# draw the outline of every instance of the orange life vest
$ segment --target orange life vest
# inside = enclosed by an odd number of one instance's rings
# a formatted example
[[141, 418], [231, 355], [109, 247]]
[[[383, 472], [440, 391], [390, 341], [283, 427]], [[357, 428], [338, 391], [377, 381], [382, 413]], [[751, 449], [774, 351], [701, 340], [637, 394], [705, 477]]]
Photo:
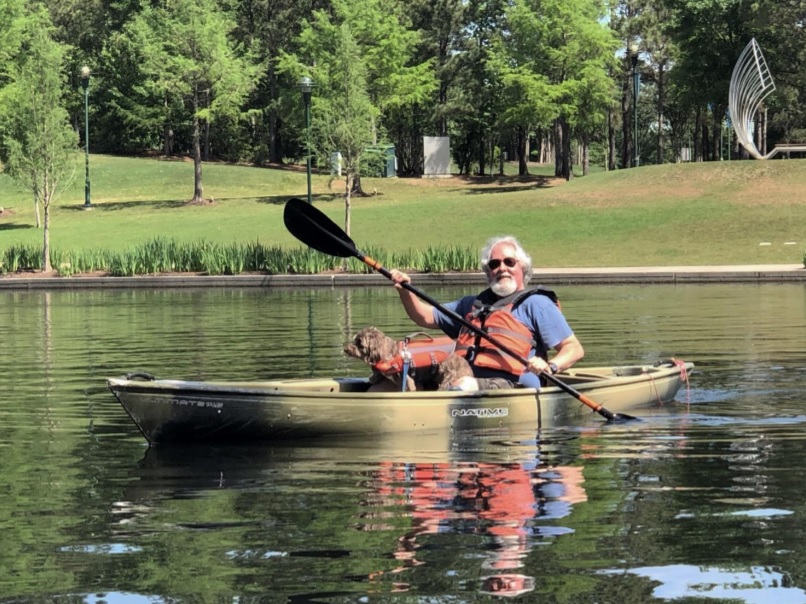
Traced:
[[[559, 308], [560, 304], [554, 291], [541, 287], [523, 292], [517, 292], [509, 296], [496, 300], [494, 294], [488, 289], [481, 293], [473, 302], [473, 308], [465, 318], [470, 322], [522, 357], [527, 358], [533, 348], [536, 348], [535, 336], [528, 327], [515, 318], [512, 313], [515, 307], [532, 295], [543, 295], [549, 297]], [[520, 362], [471, 330], [463, 327], [460, 331], [457, 341], [457, 351], [461, 352], [473, 366], [506, 372], [515, 375], [523, 374], [524, 368]]]
[[[398, 350], [394, 357], [380, 361], [373, 366], [376, 370], [385, 375], [393, 375], [405, 372], [409, 374], [417, 370], [436, 368], [436, 366], [456, 350], [456, 342], [448, 336], [435, 338], [425, 333], [419, 333], [408, 336], [402, 341], [398, 343]], [[423, 336], [423, 339], [412, 339], [417, 336]]]

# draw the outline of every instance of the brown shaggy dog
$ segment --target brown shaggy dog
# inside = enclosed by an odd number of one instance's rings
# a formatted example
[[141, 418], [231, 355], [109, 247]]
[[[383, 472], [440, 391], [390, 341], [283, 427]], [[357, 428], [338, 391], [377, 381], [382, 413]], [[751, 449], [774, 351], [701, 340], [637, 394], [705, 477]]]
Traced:
[[[352, 342], [345, 345], [343, 349], [347, 355], [365, 362], [373, 367], [369, 382], [374, 386], [386, 380], [395, 387], [389, 390], [401, 391], [401, 374], [383, 374], [374, 367], [378, 362], [391, 359], [399, 352], [399, 343], [374, 327], [366, 327], [357, 333]], [[455, 354], [451, 354], [438, 364], [412, 368], [406, 378], [406, 391], [427, 390], [447, 390], [459, 378], [473, 375], [469, 363], [463, 358]]]

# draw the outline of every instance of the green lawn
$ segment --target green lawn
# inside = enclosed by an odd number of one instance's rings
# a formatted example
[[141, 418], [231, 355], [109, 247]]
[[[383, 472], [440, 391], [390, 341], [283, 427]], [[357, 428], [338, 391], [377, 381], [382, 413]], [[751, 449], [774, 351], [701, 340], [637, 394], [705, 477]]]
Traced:
[[[372, 245], [392, 251], [446, 244], [480, 246], [488, 237], [509, 232], [519, 237], [538, 265], [550, 267], [778, 263], [802, 263], [806, 246], [806, 160], [775, 160], [650, 166], [608, 173], [601, 171], [566, 182], [550, 178], [550, 166], [531, 166], [532, 178], [513, 177], [514, 165], [506, 166], [508, 175], [500, 178], [400, 179], [364, 178], [365, 191], [377, 190], [376, 196], [353, 199], [351, 235], [360, 249]], [[51, 211], [51, 242], [56, 249], [88, 250], [95, 249], [123, 250], [161, 236], [184, 241], [207, 240], [224, 243], [258, 241], [266, 245], [300, 246], [285, 230], [282, 221], [283, 204], [290, 196], [306, 197], [305, 170], [257, 168], [222, 164], [203, 164], [204, 194], [215, 202], [201, 206], [185, 205], [193, 190], [193, 162], [125, 158], [93, 155], [90, 159], [93, 210], [84, 212], [84, 155], [77, 155], [76, 178]], [[30, 195], [0, 173], [0, 251], [14, 244], [41, 244], [42, 232], [34, 227], [34, 214]], [[313, 175], [314, 202], [338, 224], [345, 224], [340, 180], [329, 190], [327, 175]]]

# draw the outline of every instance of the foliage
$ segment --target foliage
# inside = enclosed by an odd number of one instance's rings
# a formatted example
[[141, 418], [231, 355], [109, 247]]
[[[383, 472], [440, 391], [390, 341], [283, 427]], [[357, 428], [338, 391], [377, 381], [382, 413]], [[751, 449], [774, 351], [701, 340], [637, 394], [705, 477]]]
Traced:
[[[613, 0], [605, 17], [602, 0], [234, 0], [225, 2], [176, 0], [170, 2], [45, 0], [59, 42], [71, 44], [62, 73], [72, 90], [66, 101], [74, 126], [81, 122], [83, 106], [78, 71], [84, 63], [92, 68], [90, 135], [94, 151], [198, 156], [204, 161], [296, 162], [305, 155], [305, 127], [297, 80], [307, 73], [317, 82], [314, 103], [338, 93], [327, 74], [342, 24], [347, 24], [364, 66], [367, 93], [374, 111], [371, 144], [394, 144], [401, 174], [421, 174], [424, 165], [422, 136], [450, 136], [456, 169], [463, 174], [496, 172], [502, 153], [521, 158], [519, 173], [526, 174], [530, 145], [543, 162], [556, 162], [555, 173], [570, 174], [571, 149], [582, 149], [583, 172], [590, 156], [612, 168], [631, 164], [633, 139], [630, 62], [624, 52], [635, 42], [639, 48], [638, 143], [642, 165], [680, 160], [683, 145], [694, 147], [696, 161], [717, 159], [730, 76], [737, 57], [752, 36], [760, 42], [778, 88], [767, 100], [767, 145], [795, 139], [806, 124], [806, 37], [801, 2], [718, 0]], [[10, 27], [22, 13], [23, 0], [7, 0], [0, 11], [0, 86], [20, 40], [18, 27]], [[320, 149], [319, 165], [328, 164]], [[199, 185], [201, 163], [194, 172]]]
[[[130, 121], [154, 125], [160, 121], [167, 128], [174, 113], [182, 110], [191, 123], [192, 153], [194, 160], [194, 202], [203, 201], [203, 189], [201, 171], [202, 151], [201, 146], [202, 128], [222, 118], [239, 119], [244, 98], [251, 91], [257, 71], [251, 56], [228, 36], [236, 28], [232, 16], [219, 8], [213, 0], [177, 0], [154, 8], [146, 4], [127, 26], [123, 35], [117, 39], [120, 49], [134, 48], [141, 60], [137, 68], [141, 83], [138, 89], [147, 105], [141, 108], [134, 104], [118, 103], [117, 110]], [[130, 66], [127, 52], [113, 54]], [[155, 114], [154, 107], [162, 108], [162, 114]]]
[[7, 173], [30, 190], [33, 196], [38, 226], [40, 204], [44, 211], [42, 269], [50, 271], [50, 206], [74, 175], [73, 151], [77, 142], [77, 136], [69, 124], [69, 117], [63, 105], [62, 67], [64, 48], [52, 39], [48, 14], [40, 11], [32, 14], [25, 20], [20, 51], [9, 63], [9, 82], [0, 93], [0, 121], [3, 137], [0, 153]]
[[401, 22], [402, 14], [399, 4], [368, 0], [353, 2], [335, 0], [331, 11], [315, 11], [310, 21], [304, 25], [299, 37], [300, 55], [284, 53], [279, 63], [279, 72], [297, 76], [310, 75], [317, 86], [317, 94], [312, 97], [312, 127], [317, 157], [324, 158], [340, 153], [344, 175], [345, 231], [350, 234], [351, 195], [360, 181], [363, 156], [369, 146], [384, 138], [381, 117], [384, 111], [396, 110], [424, 101], [434, 88], [429, 61], [409, 66], [417, 38], [416, 33], [405, 28]]
[[[62, 277], [82, 273], [102, 272], [114, 276], [153, 275], [163, 273], [202, 273], [212, 275], [233, 275], [256, 272], [272, 274], [297, 274], [306, 275], [345, 270], [342, 260], [307, 248], [291, 249], [264, 245], [258, 242], [221, 244], [205, 240], [187, 243], [160, 237], [120, 252], [105, 250], [79, 251], [51, 250], [51, 263]], [[377, 247], [369, 248], [371, 256], [386, 264], [420, 272], [470, 271], [478, 268], [477, 250], [468, 246], [437, 246], [421, 251], [410, 249], [404, 252], [391, 253]], [[0, 273], [14, 273], [34, 269], [41, 259], [42, 249], [36, 246], [9, 246], [0, 257]], [[346, 264], [347, 272], [370, 273], [372, 269], [355, 258]]]

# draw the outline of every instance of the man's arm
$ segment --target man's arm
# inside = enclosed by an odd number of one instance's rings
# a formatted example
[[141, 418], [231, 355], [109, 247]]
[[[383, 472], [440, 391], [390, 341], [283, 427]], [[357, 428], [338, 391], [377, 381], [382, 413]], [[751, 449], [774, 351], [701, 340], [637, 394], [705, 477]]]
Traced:
[[555, 347], [556, 353], [551, 362], [557, 365], [559, 371], [569, 368], [584, 357], [584, 351], [583, 347], [575, 335], [574, 334], [562, 341]]
[[434, 318], [433, 307], [402, 286], [402, 283], [406, 282], [410, 283], [411, 279], [407, 274], [395, 269], [390, 272], [394, 283], [406, 312], [410, 319], [419, 326], [425, 328], [437, 328], [438, 326]]

